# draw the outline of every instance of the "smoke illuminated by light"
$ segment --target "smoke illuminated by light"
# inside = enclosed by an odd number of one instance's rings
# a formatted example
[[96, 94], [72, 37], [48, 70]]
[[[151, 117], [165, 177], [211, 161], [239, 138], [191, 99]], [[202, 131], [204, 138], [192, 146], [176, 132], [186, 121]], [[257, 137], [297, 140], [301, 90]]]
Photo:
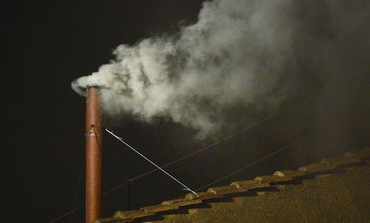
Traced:
[[156, 118], [164, 118], [194, 129], [198, 132], [198, 136], [202, 138], [216, 134], [224, 127], [231, 129], [241, 123], [249, 123], [262, 113], [270, 113], [276, 111], [282, 103], [319, 88], [318, 83], [325, 83], [329, 80], [339, 79], [355, 67], [358, 76], [369, 72], [368, 62], [369, 52], [370, 3], [366, 1], [323, 0], [319, 1], [267, 0], [215, 0], [210, 2], [204, 2], [197, 23], [183, 28], [180, 32], [169, 36], [157, 36], [143, 40], [134, 46], [120, 45], [114, 50], [115, 60], [108, 64], [101, 66], [97, 72], [74, 81], [71, 86], [76, 90], [90, 86], [100, 86], [103, 111], [106, 116], [116, 119], [130, 115], [139, 120], [149, 122]]

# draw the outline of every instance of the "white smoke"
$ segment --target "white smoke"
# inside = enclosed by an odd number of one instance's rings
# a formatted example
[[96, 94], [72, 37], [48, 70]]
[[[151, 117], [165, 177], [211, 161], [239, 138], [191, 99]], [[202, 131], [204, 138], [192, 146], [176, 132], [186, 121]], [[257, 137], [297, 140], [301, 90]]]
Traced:
[[[330, 67], [342, 60], [332, 56], [336, 52], [329, 52], [344, 44], [351, 44], [353, 40], [348, 38], [353, 33], [358, 37], [363, 35], [367, 38], [361, 40], [369, 49], [369, 3], [365, 1], [325, 0], [300, 1], [292, 0], [216, 0], [204, 3], [196, 24], [182, 28], [181, 32], [171, 36], [163, 36], [146, 39], [133, 46], [122, 45], [117, 47], [114, 52], [116, 59], [109, 64], [101, 66], [98, 72], [78, 79], [71, 84], [76, 90], [90, 86], [100, 86], [103, 111], [108, 117], [119, 118], [129, 114], [140, 120], [149, 122], [155, 118], [165, 118], [192, 128], [198, 131], [200, 137], [205, 137], [217, 133], [223, 126], [230, 128], [237, 123], [247, 123], [260, 114], [276, 111], [283, 102], [318, 88], [317, 81], [333, 74]], [[349, 51], [354, 50], [347, 46], [344, 50]]]

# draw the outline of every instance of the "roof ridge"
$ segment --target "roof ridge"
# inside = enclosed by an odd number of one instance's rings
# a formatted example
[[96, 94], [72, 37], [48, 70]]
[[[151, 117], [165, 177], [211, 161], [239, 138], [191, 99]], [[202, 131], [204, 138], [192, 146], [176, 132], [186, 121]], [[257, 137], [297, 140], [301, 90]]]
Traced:
[[144, 207], [138, 210], [122, 211], [117, 211], [113, 217], [97, 220], [93, 223], [115, 223], [132, 222], [142, 218], [153, 216], [159, 216], [168, 211], [175, 211], [183, 207], [193, 207], [198, 205], [210, 203], [210, 201], [215, 201], [226, 196], [231, 196], [249, 191], [260, 191], [258, 192], [280, 188], [282, 184], [291, 183], [300, 179], [327, 173], [333, 173], [343, 167], [359, 164], [370, 158], [370, 148], [366, 148], [362, 150], [346, 152], [344, 155], [322, 159], [319, 163], [315, 163], [299, 167], [297, 170], [281, 170], [275, 171], [272, 175], [258, 176], [253, 180], [246, 180], [236, 181], [227, 186], [223, 186], [211, 187], [205, 192], [198, 193], [199, 196], [189, 193], [182, 198], [178, 199], [164, 201], [160, 204]]

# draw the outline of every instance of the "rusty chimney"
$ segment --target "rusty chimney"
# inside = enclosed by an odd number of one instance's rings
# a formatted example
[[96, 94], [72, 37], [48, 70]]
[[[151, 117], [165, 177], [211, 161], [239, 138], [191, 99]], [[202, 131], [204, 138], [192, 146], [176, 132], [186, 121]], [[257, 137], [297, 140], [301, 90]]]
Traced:
[[86, 91], [87, 95], [86, 96], [86, 223], [91, 223], [101, 217], [101, 205], [102, 195], [101, 191], [102, 165], [102, 136], [103, 130], [101, 122], [101, 117], [99, 99], [99, 89], [96, 87], [88, 87]]

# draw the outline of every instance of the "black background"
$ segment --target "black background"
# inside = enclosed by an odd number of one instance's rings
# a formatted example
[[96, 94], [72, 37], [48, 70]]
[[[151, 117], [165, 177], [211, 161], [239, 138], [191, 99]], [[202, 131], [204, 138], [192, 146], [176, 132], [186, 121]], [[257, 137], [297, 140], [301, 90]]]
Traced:
[[[1, 182], [0, 199], [1, 221], [20, 222], [47, 222], [82, 204], [84, 200], [84, 176], [80, 177], [83, 161], [85, 141], [84, 142], [85, 101], [70, 88], [71, 81], [81, 76], [97, 71], [98, 67], [113, 58], [110, 52], [121, 43], [133, 44], [141, 39], [164, 33], [170, 34], [179, 30], [180, 25], [190, 24], [195, 21], [203, 0], [121, 0], [99, 1], [43, 1], [10, 1], [1, 3], [1, 159]], [[278, 117], [273, 120], [217, 146], [206, 152], [174, 165], [168, 170], [190, 187], [196, 189], [268, 153], [285, 146], [296, 139], [306, 135], [316, 127], [308, 120], [320, 111], [308, 109], [313, 103], [309, 102], [296, 110]], [[197, 150], [212, 142], [197, 142], [192, 131], [175, 124], [159, 121], [153, 125], [140, 123], [128, 119], [113, 130], [129, 143], [159, 164], [164, 164]], [[110, 136], [106, 134], [104, 138], [104, 169], [103, 190], [107, 191], [125, 180], [151, 170], [152, 166], [132, 152], [125, 148]], [[130, 207], [136, 208], [157, 203], [162, 200], [174, 198], [184, 193], [180, 186], [161, 173], [157, 172], [150, 176], [134, 181], [130, 193]], [[225, 184], [237, 179], [245, 179], [261, 174], [271, 174], [271, 170], [296, 167], [304, 163], [317, 160], [319, 155], [337, 154], [348, 148], [329, 149], [324, 152], [310, 151], [316, 140], [306, 141], [293, 153], [285, 153], [268, 162], [249, 169], [220, 183]], [[126, 207], [126, 200], [123, 187], [104, 197], [103, 207], [103, 216], [107, 217]], [[357, 148], [368, 144], [368, 127], [360, 120], [363, 126], [356, 126], [357, 135], [361, 135], [360, 139], [353, 144]], [[83, 208], [70, 216], [63, 218], [58, 222], [83, 222]], [[338, 139], [334, 133], [333, 139]]]

